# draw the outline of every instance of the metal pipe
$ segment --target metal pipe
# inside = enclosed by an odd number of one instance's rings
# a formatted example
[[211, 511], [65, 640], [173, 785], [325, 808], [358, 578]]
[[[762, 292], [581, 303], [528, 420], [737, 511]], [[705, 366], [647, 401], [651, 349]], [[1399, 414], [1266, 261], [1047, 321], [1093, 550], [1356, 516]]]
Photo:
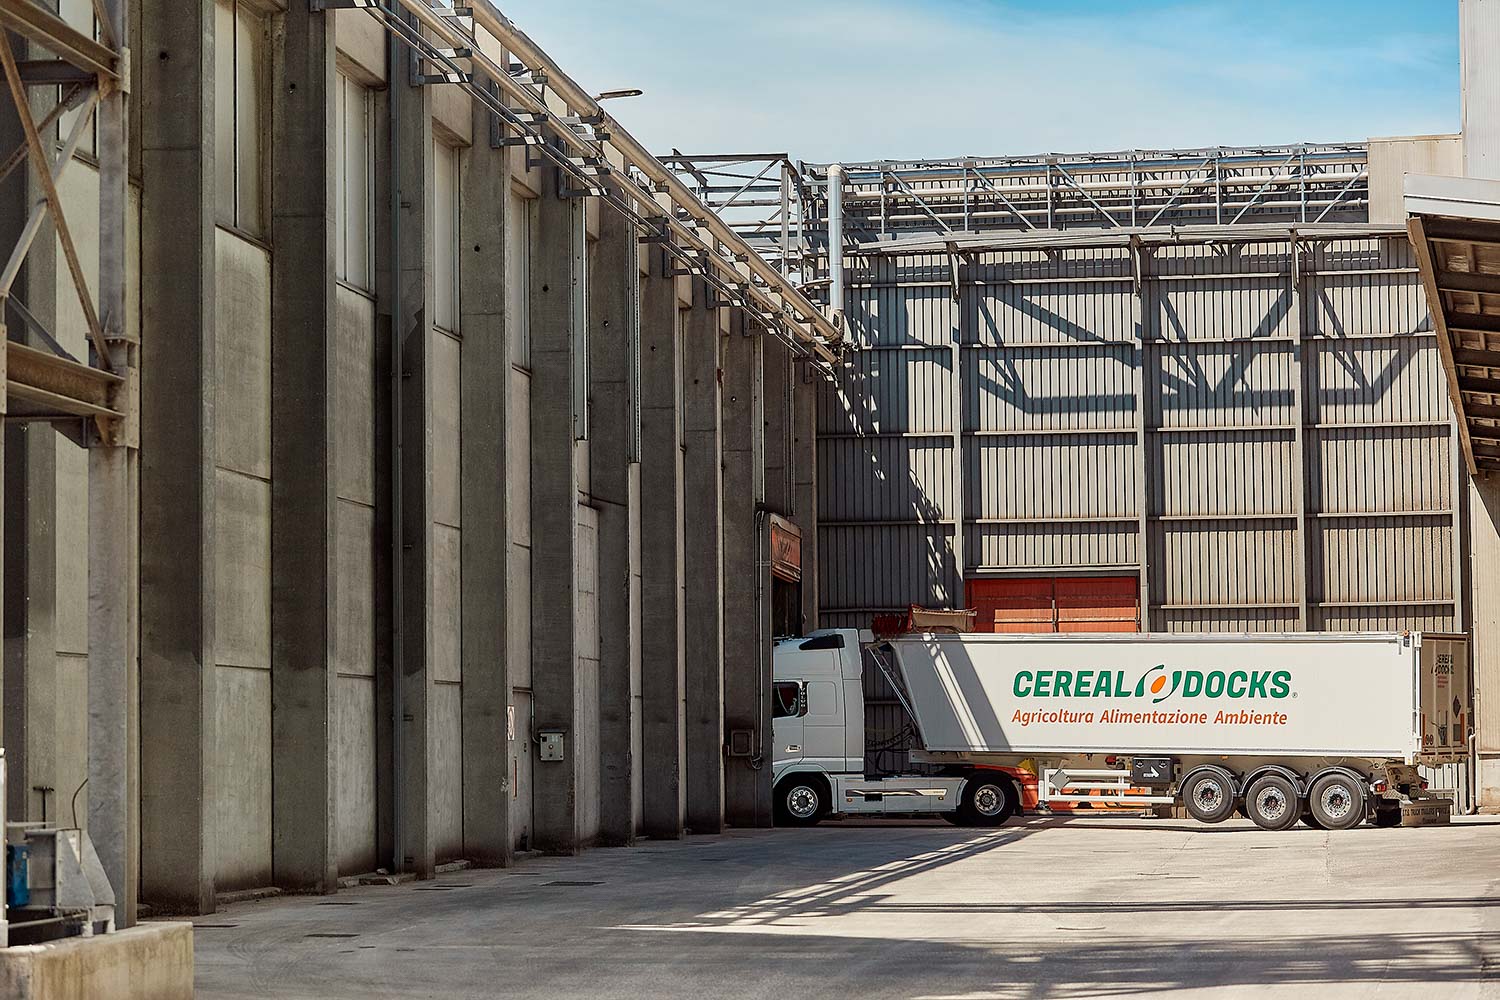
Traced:
[[402, 681], [404, 674], [404, 626], [402, 516], [403, 409], [402, 404], [402, 314], [403, 310], [401, 262], [400, 123], [397, 88], [402, 85], [401, 63], [403, 44], [394, 31], [388, 33], [388, 119], [390, 194], [390, 341], [389, 401], [391, 425], [391, 538], [391, 628], [392, 850], [392, 872], [403, 871], [405, 852], [403, 814], [404, 716]]
[[842, 166], [833, 163], [828, 169], [828, 224], [830, 292], [829, 297], [829, 319], [842, 334], [844, 327], [844, 304], [845, 280], [843, 256], [843, 186], [844, 172]]

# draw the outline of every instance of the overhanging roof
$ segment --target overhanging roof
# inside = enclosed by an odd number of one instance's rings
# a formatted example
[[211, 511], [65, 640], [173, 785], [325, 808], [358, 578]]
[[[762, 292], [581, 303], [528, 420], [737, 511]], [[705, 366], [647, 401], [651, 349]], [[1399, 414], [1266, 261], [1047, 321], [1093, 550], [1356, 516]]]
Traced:
[[1443, 363], [1449, 395], [1456, 413], [1462, 448], [1471, 473], [1500, 469], [1500, 180], [1409, 174], [1405, 180], [1405, 206], [1408, 213], [1408, 232], [1416, 251]]

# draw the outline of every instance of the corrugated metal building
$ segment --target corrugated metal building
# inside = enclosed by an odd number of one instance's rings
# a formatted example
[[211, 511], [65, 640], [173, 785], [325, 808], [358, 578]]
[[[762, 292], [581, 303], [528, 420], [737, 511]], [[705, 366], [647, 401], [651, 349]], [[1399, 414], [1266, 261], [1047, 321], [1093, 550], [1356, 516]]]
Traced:
[[[962, 232], [933, 221], [933, 235], [856, 234], [846, 244], [845, 312], [858, 351], [838, 387], [824, 389], [819, 416], [821, 623], [859, 626], [911, 604], [977, 608], [980, 629], [1205, 631], [1459, 629], [1465, 628], [1466, 486], [1439, 356], [1411, 244], [1369, 195], [1390, 186], [1361, 170], [1361, 199], [1337, 204], [1338, 223], [1318, 222], [1290, 198], [1272, 212], [1251, 201], [1250, 222], [1214, 225], [1223, 207], [1168, 225]], [[869, 690], [871, 739], [900, 746], [900, 712], [877, 679]]]
[[870, 252], [851, 258], [848, 318], [861, 348], [840, 389], [825, 392], [820, 418], [820, 540], [825, 562], [823, 624], [866, 624], [872, 614], [916, 604], [971, 605], [990, 579], [1079, 576], [1135, 579], [1138, 624], [1149, 630], [1455, 628], [1461, 617], [1457, 463], [1441, 369], [1409, 244], [1402, 232], [1300, 231], [1255, 226], [1191, 237], [1139, 233], [1057, 241], [1053, 246], [974, 251]]

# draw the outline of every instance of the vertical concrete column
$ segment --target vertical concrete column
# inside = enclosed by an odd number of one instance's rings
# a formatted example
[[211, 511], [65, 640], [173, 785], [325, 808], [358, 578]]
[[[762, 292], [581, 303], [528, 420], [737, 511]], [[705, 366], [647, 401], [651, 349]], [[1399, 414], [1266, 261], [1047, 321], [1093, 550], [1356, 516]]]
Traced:
[[641, 300], [641, 342], [642, 446], [640, 476], [640, 496], [650, 499], [641, 509], [642, 636], [641, 655], [643, 804], [643, 832], [654, 838], [674, 838], [682, 836], [685, 810], [683, 771], [685, 757], [684, 680], [684, 566], [681, 336], [677, 292], [666, 253], [655, 244], [641, 248], [648, 256], [649, 273], [643, 281]]
[[505, 226], [511, 175], [507, 151], [489, 146], [490, 113], [474, 103], [473, 144], [462, 160], [460, 225], [460, 328], [463, 332], [461, 379], [460, 499], [463, 518], [461, 549], [463, 828], [464, 855], [475, 865], [509, 865], [513, 850], [511, 814], [511, 756], [517, 749], [510, 739], [511, 675], [507, 661], [509, 586], [507, 566], [510, 539], [506, 484], [510, 371], [505, 304]]
[[572, 853], [587, 845], [580, 842], [580, 786], [584, 769], [597, 766], [595, 734], [578, 731], [578, 536], [579, 468], [576, 460], [575, 411], [576, 344], [575, 283], [585, 281], [578, 253], [585, 207], [581, 198], [564, 196], [557, 169], [544, 169], [537, 211], [537, 238], [531, 282], [532, 324], [532, 395], [531, 414], [533, 736], [562, 733], [563, 759], [536, 760], [534, 774], [534, 844], [545, 851]]
[[695, 281], [695, 307], [687, 312], [684, 333], [684, 477], [685, 629], [687, 826], [694, 833], [716, 833], [722, 829], [724, 816], [724, 609], [723, 604], [724, 544], [721, 364], [724, 310], [708, 307], [706, 287]]
[[819, 627], [819, 564], [817, 470], [817, 402], [820, 378], [804, 364], [796, 364], [793, 378], [792, 421], [791, 443], [793, 472], [793, 514], [802, 536], [802, 571], [801, 588], [802, 610], [802, 630], [804, 634]]
[[334, 128], [335, 41], [332, 15], [294, 3], [286, 10], [274, 63], [272, 173], [278, 179], [272, 211], [271, 416], [271, 534], [272, 870], [277, 886], [295, 891], [337, 891], [335, 703], [335, 593], [338, 577], [335, 543], [335, 287], [334, 192], [336, 172]]
[[389, 88], [398, 132], [394, 145], [398, 182], [399, 270], [400, 312], [394, 316], [401, 353], [398, 434], [400, 488], [396, 543], [401, 566], [398, 690], [394, 692], [399, 736], [396, 741], [395, 844], [398, 868], [428, 879], [434, 873], [436, 858], [433, 786], [432, 720], [434, 551], [433, 402], [433, 221], [429, 207], [434, 173], [431, 89], [412, 83], [408, 70], [409, 49], [398, 45], [399, 54]]
[[[728, 745], [752, 753], [770, 737], [770, 679], [766, 667], [770, 641], [770, 570], [761, 554], [763, 513], [766, 506], [762, 356], [765, 340], [758, 329], [749, 329], [742, 312], [735, 311], [731, 335], [725, 340], [723, 397], [723, 558], [728, 570], [723, 579], [723, 709], [725, 733], [746, 732], [751, 737], [742, 743], [728, 737]], [[752, 757], [738, 756], [726, 760], [724, 778], [725, 816], [735, 826], [770, 826], [771, 769]]]
[[631, 373], [639, 371], [638, 342], [639, 273], [635, 227], [609, 205], [601, 207], [599, 239], [589, 249], [589, 325], [591, 428], [589, 454], [591, 495], [598, 511], [599, 751], [599, 815], [601, 841], [614, 845], [628, 844], [635, 836], [639, 809], [634, 746], [638, 723], [634, 681], [639, 671], [639, 622], [632, 596], [638, 563], [633, 506], [638, 498], [632, 482], [638, 472], [632, 451], [638, 433]]
[[144, 0], [140, 7], [141, 45], [152, 57], [140, 61], [140, 138], [142, 162], [141, 245], [142, 326], [151, 331], [148, 363], [142, 369], [141, 414], [140, 525], [141, 898], [163, 912], [210, 913], [215, 910], [214, 790], [210, 757], [214, 746], [215, 550], [215, 350], [213, 102], [213, 6], [202, 4], [184, 7], [170, 0]]

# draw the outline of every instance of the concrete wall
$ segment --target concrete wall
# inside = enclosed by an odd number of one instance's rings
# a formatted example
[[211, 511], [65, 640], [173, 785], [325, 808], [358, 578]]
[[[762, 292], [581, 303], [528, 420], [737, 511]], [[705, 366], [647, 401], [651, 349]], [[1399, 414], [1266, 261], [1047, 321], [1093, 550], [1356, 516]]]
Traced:
[[[755, 505], [765, 497], [764, 449], [758, 343], [653, 247], [637, 254], [634, 225], [595, 199], [577, 200], [520, 148], [491, 148], [488, 119], [455, 88], [386, 87], [387, 40], [367, 13], [273, 6], [270, 40], [267, 228], [255, 236], [216, 222], [215, 59], [212, 4], [189, 18], [166, 0], [146, 0], [139, 8], [142, 60], [137, 136], [146, 226], [131, 233], [130, 325], [148, 331], [143, 380], [140, 859], [145, 899], [160, 912], [212, 912], [219, 892], [268, 886], [330, 893], [338, 878], [386, 867], [429, 875], [444, 860], [505, 865], [514, 849], [574, 850], [684, 832], [687, 775], [699, 781], [697, 829], [723, 824], [723, 718], [752, 721], [763, 703], [755, 663], [736, 648], [734, 684], [701, 662], [690, 699], [683, 658], [691, 614], [717, 636], [728, 599], [716, 581], [756, 575]], [[6, 508], [5, 742], [14, 766], [13, 819], [67, 819], [87, 768], [87, 452], [41, 425], [6, 433]], [[337, 215], [336, 72], [373, 89], [373, 272], [368, 282], [334, 279]], [[84, 353], [83, 322], [47, 232], [23, 279], [30, 303], [71, 351]], [[718, 509], [702, 519], [683, 482], [717, 483], [731, 436], [738, 479], [731, 548]], [[431, 138], [460, 148], [459, 223], [438, 218]], [[459, 320], [437, 324], [438, 239], [458, 241]], [[63, 186], [67, 203], [90, 207], [98, 198], [93, 169], [80, 160]], [[559, 725], [568, 735], [566, 767], [537, 761], [536, 732]], [[592, 424], [579, 435], [568, 416], [577, 379], [585, 377]], [[778, 477], [790, 493], [792, 415], [782, 406]], [[0, 224], [15, 227], [29, 194], [0, 188]], [[753, 781], [742, 790], [732, 822], [762, 823]], [[98, 240], [81, 209], [74, 235], [91, 270]], [[736, 644], [753, 646], [756, 624], [736, 606]], [[704, 587], [692, 585], [683, 541], [690, 528]], [[582, 313], [567, 294], [576, 279], [588, 288]], [[804, 476], [796, 503], [811, 504], [811, 479]], [[581, 218], [583, 243], [558, 218]], [[687, 751], [689, 704], [698, 720]]]
[[1372, 138], [1368, 144], [1368, 161], [1370, 197], [1369, 218], [1371, 222], [1404, 226], [1406, 217], [1403, 195], [1403, 184], [1406, 173], [1427, 174], [1461, 174], [1463, 161], [1463, 135], [1434, 135], [1430, 136]]

